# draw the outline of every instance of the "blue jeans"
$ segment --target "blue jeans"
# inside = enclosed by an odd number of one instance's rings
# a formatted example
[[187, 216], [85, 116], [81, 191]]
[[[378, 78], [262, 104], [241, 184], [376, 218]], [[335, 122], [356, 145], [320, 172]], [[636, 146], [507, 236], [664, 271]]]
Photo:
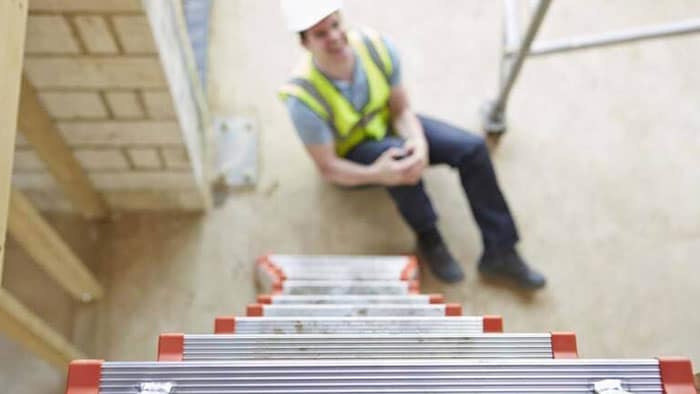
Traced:
[[[511, 214], [499, 187], [486, 145], [483, 138], [443, 122], [423, 116], [418, 116], [423, 127], [429, 148], [430, 165], [446, 164], [459, 171], [462, 187], [470, 205], [474, 217], [480, 229], [485, 251], [513, 247], [518, 240], [518, 234]], [[437, 216], [422, 181], [415, 185], [387, 187], [389, 193], [406, 222], [417, 234], [435, 227]], [[364, 164], [371, 164], [386, 150], [391, 147], [399, 147], [403, 145], [403, 140], [395, 136], [388, 136], [380, 141], [366, 141], [351, 150], [345, 157], [349, 160]]]

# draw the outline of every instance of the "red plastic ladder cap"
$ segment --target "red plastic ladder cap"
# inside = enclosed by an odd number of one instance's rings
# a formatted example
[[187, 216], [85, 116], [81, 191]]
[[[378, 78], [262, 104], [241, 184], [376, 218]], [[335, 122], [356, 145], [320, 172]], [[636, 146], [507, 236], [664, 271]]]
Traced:
[[443, 304], [445, 303], [445, 299], [443, 295], [441, 294], [432, 294], [430, 295], [429, 296], [429, 303], [432, 304]]
[[257, 298], [257, 302], [260, 304], [272, 304], [272, 297], [273, 296], [264, 294], [265, 295], [259, 295]]
[[70, 363], [68, 373], [66, 388], [66, 394], [99, 394], [101, 375], [103, 360], [77, 360]]
[[503, 321], [501, 316], [495, 315], [488, 315], [483, 317], [483, 333], [503, 333]]
[[463, 311], [462, 309], [462, 305], [454, 303], [450, 303], [445, 305], [445, 316], [462, 316]]
[[576, 335], [572, 332], [551, 332], [551, 339], [552, 355], [554, 359], [573, 359], [578, 358]]
[[214, 329], [215, 334], [231, 334], [235, 333], [235, 316], [218, 316], [215, 321], [215, 331]]
[[690, 360], [686, 358], [672, 357], [659, 358], [659, 366], [662, 384], [665, 394], [697, 394], [694, 383], [694, 379], [692, 371], [692, 366]]
[[407, 281], [413, 278], [415, 274], [415, 272], [418, 266], [418, 264], [417, 260], [415, 256], [408, 256], [408, 260], [409, 260], [405, 267], [403, 269], [400, 275], [400, 280], [405, 281]]
[[184, 334], [178, 333], [167, 333], [160, 335], [158, 345], [158, 354], [157, 361], [183, 361], [184, 349]]
[[258, 304], [251, 304], [247, 306], [247, 311], [246, 315], [249, 317], [262, 317], [264, 313], [263, 306], [264, 305]]

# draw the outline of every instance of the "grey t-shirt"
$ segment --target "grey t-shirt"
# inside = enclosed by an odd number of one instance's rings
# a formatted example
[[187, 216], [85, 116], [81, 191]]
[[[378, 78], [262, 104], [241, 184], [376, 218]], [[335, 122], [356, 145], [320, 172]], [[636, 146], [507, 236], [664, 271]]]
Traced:
[[[285, 102], [296, 130], [303, 143], [307, 145], [332, 143], [334, 139], [333, 132], [327, 122], [314, 112], [303, 102], [290, 95]], [[329, 79], [359, 112], [369, 99], [369, 90], [365, 72], [358, 59], [355, 63], [352, 81], [341, 81]], [[401, 77], [399, 59], [395, 48], [391, 42], [383, 38], [392, 62], [392, 73], [389, 78], [389, 82], [392, 87], [399, 83]]]

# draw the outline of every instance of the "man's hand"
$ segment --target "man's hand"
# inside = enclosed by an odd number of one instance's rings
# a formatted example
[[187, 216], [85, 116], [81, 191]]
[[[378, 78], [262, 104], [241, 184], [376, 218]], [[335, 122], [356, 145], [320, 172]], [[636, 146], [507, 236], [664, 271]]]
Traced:
[[424, 165], [425, 155], [414, 148], [400, 148], [392, 147], [387, 150], [371, 165], [376, 174], [378, 181], [383, 185], [389, 186], [410, 185], [416, 184], [420, 181], [425, 164]]
[[406, 141], [404, 145], [404, 149], [411, 153], [411, 157], [414, 157], [418, 164], [412, 168], [411, 172], [406, 176], [412, 181], [411, 184], [414, 184], [418, 182], [422, 176], [423, 172], [429, 165], [429, 154], [427, 145], [424, 138], [414, 138]]

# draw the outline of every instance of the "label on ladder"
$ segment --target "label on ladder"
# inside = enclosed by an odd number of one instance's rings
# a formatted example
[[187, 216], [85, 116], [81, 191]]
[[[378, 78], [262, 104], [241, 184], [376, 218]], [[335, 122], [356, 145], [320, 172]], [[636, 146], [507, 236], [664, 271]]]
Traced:
[[602, 380], [594, 383], [594, 392], [598, 394], [619, 394], [630, 393], [622, 388], [622, 381], [615, 379], [605, 379], [607, 380]]
[[156, 382], [149, 382], [147, 383], [141, 383], [140, 388], [138, 394], [171, 394], [173, 389], [176, 386], [172, 383]]

